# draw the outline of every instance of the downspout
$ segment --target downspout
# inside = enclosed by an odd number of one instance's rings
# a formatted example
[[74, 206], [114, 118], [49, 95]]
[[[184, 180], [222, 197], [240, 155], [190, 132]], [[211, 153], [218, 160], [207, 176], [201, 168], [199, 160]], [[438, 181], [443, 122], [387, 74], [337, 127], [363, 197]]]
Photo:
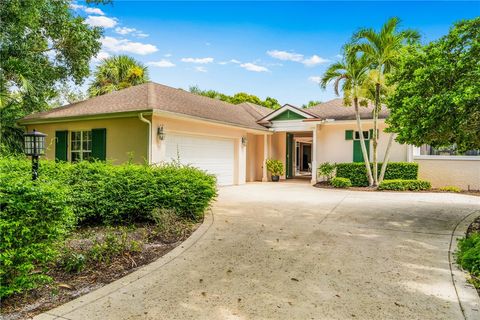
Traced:
[[143, 113], [139, 113], [138, 116], [141, 121], [148, 124], [148, 163], [151, 164], [152, 164], [152, 142], [151, 144], [152, 136], [152, 123], [148, 120], [143, 117]]

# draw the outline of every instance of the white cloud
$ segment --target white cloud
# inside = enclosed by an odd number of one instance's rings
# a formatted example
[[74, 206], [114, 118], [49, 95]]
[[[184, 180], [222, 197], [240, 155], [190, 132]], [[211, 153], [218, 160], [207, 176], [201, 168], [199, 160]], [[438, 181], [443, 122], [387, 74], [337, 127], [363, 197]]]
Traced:
[[170, 61], [165, 59], [160, 59], [162, 60], [156, 61], [147, 62], [147, 65], [157, 67], [164, 68], [175, 67], [175, 64]]
[[269, 50], [271, 51], [267, 51], [267, 54], [273, 58], [285, 61], [292, 61], [299, 62], [303, 60], [304, 56], [301, 54], [291, 52], [276, 50]]
[[146, 44], [138, 42], [134, 42], [126, 39], [118, 39], [113, 37], [106, 36], [101, 39], [103, 47], [106, 51], [115, 52], [113, 53], [125, 52], [142, 55], [150, 54], [159, 50], [155, 45], [150, 44]]
[[116, 26], [118, 22], [116, 18], [111, 18], [104, 16], [88, 16], [86, 20], [85, 19], [85, 23], [91, 26], [97, 27], [112, 28]]
[[244, 64], [240, 64], [240, 68], [241, 67], [249, 71], [258, 72], [270, 72], [268, 71], [270, 70], [265, 67], [257, 65], [253, 63], [242, 63]]
[[117, 27], [116, 29], [115, 27], [115, 32], [122, 35], [125, 35], [136, 31], [136, 29], [135, 28], [121, 27]]
[[70, 3], [70, 8], [74, 10], [80, 10], [90, 14], [105, 15], [103, 11], [101, 9], [97, 8], [88, 7], [81, 5], [75, 4], [77, 3], [72, 3], [71, 5]]
[[267, 54], [273, 58], [284, 61], [289, 61], [298, 62], [310, 67], [313, 66], [325, 63], [330, 61], [317, 55], [314, 55], [308, 58], [307, 58], [302, 54], [291, 52], [276, 50], [269, 50], [271, 51], [267, 51]]
[[98, 62], [102, 61], [100, 60], [106, 59], [110, 57], [110, 54], [107, 52], [103, 51], [99, 51], [99, 53], [92, 59], [94, 63]]
[[207, 69], [205, 67], [201, 66], [196, 66], [195, 69], [197, 72], [203, 72], [203, 73], [207, 72]]
[[223, 61], [218, 63], [221, 65], [225, 65], [230, 63], [237, 64], [241, 64], [241, 62], [235, 59], [232, 59], [228, 61]]
[[163, 55], [165, 56], [163, 57], [167, 57], [167, 58], [172, 56], [172, 54], [168, 53]]
[[313, 66], [329, 62], [329, 60], [321, 57], [317, 55], [314, 55], [307, 59], [303, 59], [302, 63], [307, 66]]
[[336, 57], [334, 58], [341, 59], [344, 57], [342, 55], [338, 54], [334, 56]]
[[321, 82], [321, 77], [319, 76], [311, 76], [307, 79], [318, 84]]
[[149, 36], [150, 35], [142, 32], [139, 32], [135, 34], [137, 37], [144, 38]]
[[189, 63], [204, 64], [211, 63], [215, 60], [214, 59], [210, 57], [205, 57], [207, 58], [182, 58], [181, 61], [184, 62]]

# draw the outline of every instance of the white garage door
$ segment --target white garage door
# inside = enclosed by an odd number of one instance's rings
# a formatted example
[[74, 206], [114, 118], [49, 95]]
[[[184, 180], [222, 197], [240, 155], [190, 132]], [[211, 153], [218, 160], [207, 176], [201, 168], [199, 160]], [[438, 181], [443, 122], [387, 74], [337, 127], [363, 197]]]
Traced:
[[234, 141], [231, 139], [223, 139], [189, 135], [173, 134], [167, 134], [165, 139], [166, 143], [166, 160], [169, 162], [178, 158], [182, 164], [188, 164], [206, 171], [209, 173], [216, 175], [218, 185], [232, 185], [234, 182]]

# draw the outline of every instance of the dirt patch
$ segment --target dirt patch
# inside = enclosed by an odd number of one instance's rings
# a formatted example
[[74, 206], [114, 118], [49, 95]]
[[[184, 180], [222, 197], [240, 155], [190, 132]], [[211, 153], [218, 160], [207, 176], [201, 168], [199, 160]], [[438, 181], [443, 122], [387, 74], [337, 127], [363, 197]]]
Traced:
[[[185, 240], [200, 224], [186, 223], [177, 223], [173, 232], [165, 233], [163, 229], [159, 233], [158, 226], [145, 224], [126, 227], [97, 227], [83, 228], [74, 232], [65, 243], [63, 250], [72, 253], [85, 255], [90, 260], [80, 272], [65, 272], [65, 259], [60, 258], [47, 273], [54, 280], [50, 283], [25, 293], [11, 296], [1, 301], [1, 320], [27, 319], [95, 290], [128, 274], [147, 264], [151, 263], [167, 253]], [[108, 248], [99, 253], [109, 257], [107, 259], [89, 258], [95, 248], [100, 247], [106, 243], [105, 239], [111, 239], [112, 235], [121, 238], [123, 246], [118, 245], [113, 254], [108, 251], [113, 249]], [[135, 249], [129, 246], [135, 243]]]

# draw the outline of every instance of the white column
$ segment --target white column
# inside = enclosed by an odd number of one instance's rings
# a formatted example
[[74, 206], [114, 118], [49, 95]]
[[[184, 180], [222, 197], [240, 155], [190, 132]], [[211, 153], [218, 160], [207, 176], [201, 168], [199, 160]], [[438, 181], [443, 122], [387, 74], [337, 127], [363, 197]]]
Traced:
[[412, 145], [407, 145], [407, 162], [413, 162], [413, 151], [414, 149]]
[[264, 144], [263, 161], [262, 180], [262, 182], [267, 182], [268, 180], [267, 170], [266, 165], [266, 161], [268, 158], [268, 136], [266, 133], [264, 136]]
[[311, 184], [313, 185], [317, 183], [317, 126], [315, 123], [314, 128], [312, 134], [312, 173]]

